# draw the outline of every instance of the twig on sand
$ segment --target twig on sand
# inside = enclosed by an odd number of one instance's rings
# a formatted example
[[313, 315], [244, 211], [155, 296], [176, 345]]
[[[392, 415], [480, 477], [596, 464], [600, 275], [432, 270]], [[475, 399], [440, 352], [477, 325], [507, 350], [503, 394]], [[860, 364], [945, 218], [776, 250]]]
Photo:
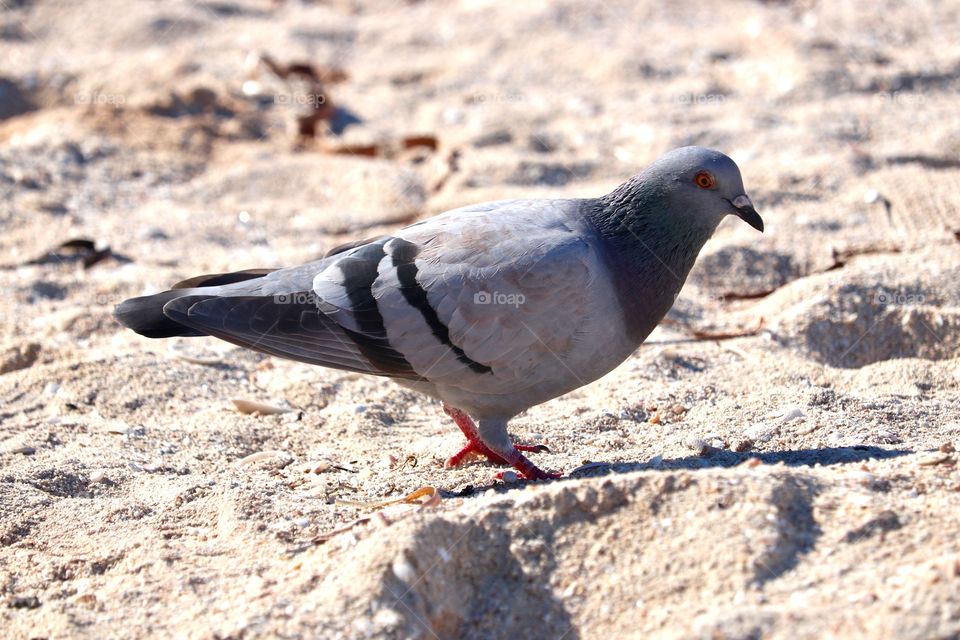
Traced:
[[[431, 486], [424, 486], [400, 498], [378, 501], [369, 502], [346, 500], [337, 500], [335, 504], [345, 506], [352, 506], [375, 509], [395, 504], [405, 503], [408, 504], [418, 504], [422, 506], [434, 506], [440, 502], [439, 494], [436, 488]], [[427, 498], [422, 501], [421, 498]]]
[[[418, 505], [422, 508], [436, 506], [441, 502], [438, 490], [432, 486], [424, 486], [402, 497], [388, 500], [367, 502], [363, 501], [341, 500], [336, 500], [335, 504], [343, 506], [352, 506], [370, 509], [379, 509], [390, 505], [403, 504]], [[316, 544], [323, 543], [336, 536], [349, 531], [358, 525], [369, 521], [375, 516], [387, 523], [390, 522], [382, 513], [378, 512], [369, 516], [362, 516], [346, 524], [331, 531], [319, 534], [311, 540]]]
[[703, 330], [689, 327], [689, 334], [698, 341], [710, 340], [717, 341], [753, 336], [759, 334], [764, 325], [764, 318], [760, 317], [755, 328], [751, 328], [729, 331], [715, 331]]

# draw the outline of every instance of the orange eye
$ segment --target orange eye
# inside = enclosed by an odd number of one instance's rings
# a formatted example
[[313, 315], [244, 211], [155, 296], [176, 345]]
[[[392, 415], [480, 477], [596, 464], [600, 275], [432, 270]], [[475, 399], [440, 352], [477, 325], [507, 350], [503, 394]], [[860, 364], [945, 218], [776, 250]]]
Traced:
[[713, 176], [709, 173], [704, 171], [699, 173], [695, 176], [694, 181], [700, 188], [706, 189], [710, 189], [716, 186], [716, 182]]

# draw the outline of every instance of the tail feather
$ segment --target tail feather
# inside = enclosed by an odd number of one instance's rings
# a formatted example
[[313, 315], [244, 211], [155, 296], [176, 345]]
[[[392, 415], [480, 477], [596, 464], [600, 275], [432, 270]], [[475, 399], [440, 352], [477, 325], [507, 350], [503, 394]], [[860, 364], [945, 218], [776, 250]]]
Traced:
[[202, 336], [206, 334], [194, 328], [186, 326], [175, 321], [164, 314], [163, 306], [172, 300], [193, 293], [186, 289], [176, 289], [152, 295], [128, 299], [115, 307], [114, 316], [120, 323], [141, 335], [151, 338], [186, 337]]
[[271, 273], [275, 269], [251, 269], [238, 272], [202, 275], [179, 282], [170, 290], [153, 295], [128, 299], [117, 306], [114, 311], [114, 316], [120, 323], [141, 335], [151, 338], [190, 337], [210, 335], [198, 329], [182, 324], [164, 313], [164, 306], [169, 302], [179, 298], [197, 295], [197, 289], [209, 289], [203, 293], [210, 294], [210, 289], [257, 279]]
[[220, 286], [259, 278], [269, 274], [277, 269], [250, 269], [247, 270], [225, 273], [201, 275], [176, 283], [171, 289], [178, 289], [208, 287]]

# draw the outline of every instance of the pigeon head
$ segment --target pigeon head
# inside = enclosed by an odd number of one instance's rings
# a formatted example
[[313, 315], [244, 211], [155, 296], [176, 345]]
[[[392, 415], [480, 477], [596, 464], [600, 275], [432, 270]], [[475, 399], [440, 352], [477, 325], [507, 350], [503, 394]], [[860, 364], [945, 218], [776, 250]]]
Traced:
[[710, 236], [725, 216], [733, 214], [762, 232], [765, 225], [744, 190], [739, 169], [733, 161], [721, 152], [701, 147], [690, 146], [673, 150], [662, 156], [644, 170], [601, 199], [607, 216], [636, 233], [645, 228], [658, 229], [668, 234], [692, 231]]
[[714, 228], [726, 215], [734, 214], [759, 231], [763, 232], [764, 224], [744, 189], [739, 169], [732, 159], [718, 151], [701, 147], [691, 146], [673, 150], [659, 158], [638, 176], [640, 183], [654, 191], [671, 206], [666, 208], [666, 214], [683, 219], [690, 226], [706, 225]]
[[[683, 285], [700, 251], [723, 219], [730, 214], [736, 215], [758, 230], [763, 231], [763, 222], [744, 190], [739, 169], [729, 157], [715, 150], [691, 146], [670, 151], [595, 203], [587, 215], [603, 240], [609, 267], [616, 276], [618, 296], [632, 334], [645, 337], [667, 311]], [[655, 305], [646, 297], [636, 296], [634, 292], [650, 290], [668, 293]]]

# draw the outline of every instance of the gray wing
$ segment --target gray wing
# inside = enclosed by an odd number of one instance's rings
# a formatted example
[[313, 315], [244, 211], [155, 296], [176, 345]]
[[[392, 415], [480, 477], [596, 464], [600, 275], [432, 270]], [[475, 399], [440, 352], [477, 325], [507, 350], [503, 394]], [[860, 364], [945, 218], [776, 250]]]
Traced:
[[[406, 359], [417, 374], [432, 383], [458, 387], [480, 393], [501, 394], [536, 384], [550, 373], [543, 366], [563, 367], [565, 359], [585, 333], [584, 328], [603, 311], [591, 304], [591, 285], [606, 272], [576, 223], [579, 219], [575, 201], [503, 201], [457, 210], [405, 228], [386, 240], [368, 257], [379, 260], [376, 276], [369, 288], [389, 344]], [[366, 331], [357, 315], [351, 276], [339, 263], [332, 263], [314, 278], [314, 291], [324, 300], [323, 311], [341, 325], [362, 333]]]
[[503, 393], [537, 382], [544, 362], [563, 360], [596, 310], [590, 310], [589, 288], [603, 267], [572, 221], [577, 219], [574, 201], [504, 201], [455, 210], [405, 228], [392, 237], [379, 238], [302, 267], [277, 271], [258, 279], [222, 286], [204, 296], [202, 287], [166, 304], [163, 313], [180, 323], [240, 345], [277, 356], [353, 371], [420, 380], [490, 393]]

